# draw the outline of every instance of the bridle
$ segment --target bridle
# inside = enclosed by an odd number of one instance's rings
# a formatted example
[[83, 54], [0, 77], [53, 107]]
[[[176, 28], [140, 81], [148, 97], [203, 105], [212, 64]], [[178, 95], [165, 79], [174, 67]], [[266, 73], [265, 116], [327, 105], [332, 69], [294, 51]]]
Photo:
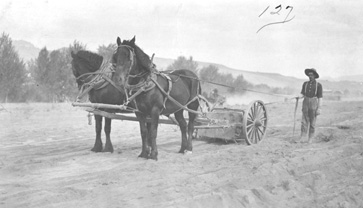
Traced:
[[[134, 48], [130, 47], [132, 46], [124, 45], [119, 45], [118, 48], [122, 47], [126, 47], [129, 51], [130, 55], [130, 59], [131, 63], [129, 69], [128, 67], [127, 72], [125, 77], [125, 81], [124, 88], [131, 91], [137, 88], [139, 88], [145, 85], [145, 80], [136, 84], [133, 85], [129, 84], [130, 80], [130, 78], [132, 79], [136, 78], [140, 78], [150, 73], [149, 71], [143, 71], [137, 74], [130, 74], [132, 69], [135, 65], [136, 54], [135, 53]], [[117, 54], [117, 51], [116, 52]]]

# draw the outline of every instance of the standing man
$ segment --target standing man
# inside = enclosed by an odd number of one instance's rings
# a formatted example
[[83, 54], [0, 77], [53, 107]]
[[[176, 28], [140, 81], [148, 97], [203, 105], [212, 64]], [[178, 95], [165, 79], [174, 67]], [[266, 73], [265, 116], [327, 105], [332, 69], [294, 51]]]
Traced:
[[319, 114], [320, 116], [321, 110], [323, 93], [322, 85], [315, 80], [319, 78], [319, 75], [314, 68], [305, 69], [305, 74], [309, 77], [309, 81], [304, 82], [302, 88], [301, 93], [303, 98], [304, 98], [303, 102], [302, 111], [301, 134], [299, 141], [308, 134], [309, 138], [308, 139], [308, 143], [312, 143], [312, 139], [314, 138], [316, 119]]

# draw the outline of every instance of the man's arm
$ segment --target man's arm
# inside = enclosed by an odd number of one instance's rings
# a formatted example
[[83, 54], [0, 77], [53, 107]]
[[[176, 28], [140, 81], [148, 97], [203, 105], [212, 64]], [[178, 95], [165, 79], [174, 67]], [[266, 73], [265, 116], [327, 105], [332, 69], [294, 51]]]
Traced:
[[316, 115], [320, 115], [321, 111], [322, 103], [323, 103], [323, 99], [322, 95], [323, 97], [322, 90], [323, 92], [322, 86], [323, 85], [319, 84], [318, 89], [318, 96], [317, 94], [318, 98], [318, 105], [316, 113]]
[[318, 98], [318, 109], [320, 109], [322, 105], [323, 99], [324, 98]]
[[302, 86], [302, 89], [300, 93], [300, 96], [297, 96], [298, 99], [303, 98], [305, 97], [305, 93], [304, 95], [305, 91], [305, 86], [306, 82], [304, 82]]

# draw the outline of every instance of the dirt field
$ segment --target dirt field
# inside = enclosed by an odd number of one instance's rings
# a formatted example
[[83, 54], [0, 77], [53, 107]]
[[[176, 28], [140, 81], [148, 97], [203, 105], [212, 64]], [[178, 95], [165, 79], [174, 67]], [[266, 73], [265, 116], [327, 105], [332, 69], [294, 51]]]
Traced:
[[[269, 121], [268, 134], [260, 144], [251, 146], [218, 140], [194, 140], [193, 154], [187, 155], [177, 154], [180, 147], [180, 132], [176, 126], [160, 125], [158, 135], [159, 161], [136, 158], [141, 150], [141, 141], [137, 122], [113, 121], [111, 137], [115, 149], [114, 153], [94, 153], [90, 151], [94, 143], [94, 126], [87, 125], [87, 113], [81, 109], [72, 107], [70, 103], [60, 104], [2, 104], [0, 115], [0, 207], [173, 207], [287, 207], [363, 207], [363, 101], [353, 101], [329, 102], [325, 101], [322, 113], [317, 122], [317, 138], [312, 144], [291, 142], [292, 136], [294, 103], [274, 104], [268, 105]], [[300, 132], [301, 102], [297, 116], [295, 139]]]

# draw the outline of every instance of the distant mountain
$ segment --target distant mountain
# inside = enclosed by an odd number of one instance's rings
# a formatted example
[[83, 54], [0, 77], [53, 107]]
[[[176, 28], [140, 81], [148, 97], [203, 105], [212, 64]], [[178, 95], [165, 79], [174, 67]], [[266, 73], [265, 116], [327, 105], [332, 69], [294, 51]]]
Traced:
[[13, 40], [12, 42], [21, 59], [26, 62], [32, 59], [33, 59], [37, 58], [39, 53], [40, 49], [35, 46], [31, 43], [23, 40]]
[[338, 77], [337, 79], [341, 81], [353, 81], [363, 83], [363, 74], [360, 74], [356, 75], [350, 75]]
[[[219, 68], [219, 73], [226, 74], [232, 74], [233, 77], [237, 77], [239, 75], [243, 75], [244, 79], [251, 83], [255, 85], [260, 84], [266, 84], [272, 87], [279, 87], [281, 88], [289, 86], [294, 86], [297, 82], [301, 84], [303, 80], [294, 77], [284, 76], [280, 74], [276, 73], [253, 72], [251, 71], [242, 70], [230, 68], [224, 65], [220, 64], [205, 62], [201, 62], [197, 61], [198, 65], [198, 68], [202, 68], [211, 65], [213, 65]], [[159, 70], [164, 70], [176, 60], [170, 59], [154, 57], [154, 62]]]
[[[206, 67], [210, 65], [214, 65], [219, 68], [219, 73], [228, 74], [232, 74], [232, 76], [236, 77], [239, 75], [243, 75], [244, 79], [254, 85], [265, 84], [271, 87], [275, 87], [282, 88], [287, 87], [295, 90], [296, 94], [300, 91], [303, 82], [309, 79], [301, 79], [293, 77], [283, 75], [276, 73], [256, 72], [239, 69], [234, 69], [221, 64], [197, 61], [198, 63], [198, 68]], [[353, 76], [348, 76], [340, 77], [336, 79], [338, 81], [332, 81], [331, 79], [323, 78], [323, 77], [317, 81], [323, 84], [324, 89], [344, 91], [347, 90], [352, 92], [357, 90], [363, 92], [363, 84], [363, 75], [355, 75]], [[20, 57], [25, 61], [36, 58], [38, 56], [40, 49], [33, 45], [33, 44], [23, 40], [13, 40], [13, 44], [15, 48], [18, 52]], [[164, 70], [176, 60], [172, 59], [165, 58], [155, 57], [154, 62], [159, 70]]]
[[[214, 65], [219, 68], [219, 73], [230, 74], [235, 77], [241, 75], [250, 83], [254, 85], [265, 84], [271, 87], [275, 87], [282, 88], [286, 87], [294, 89], [295, 93], [299, 95], [303, 82], [308, 81], [308, 78], [304, 79], [300, 79], [295, 77], [287, 76], [282, 75], [277, 73], [255, 72], [244, 70], [230, 68], [224, 65], [214, 63], [202, 62], [197, 61], [199, 69], [210, 65]], [[339, 78], [334, 81], [326, 77], [323, 77], [317, 80], [319, 82], [323, 85], [324, 90], [341, 91], [351, 91], [349, 92], [359, 91], [363, 92], [363, 84], [358, 83], [363, 81], [363, 75], [359, 76], [347, 76]], [[164, 70], [176, 60], [170, 59], [154, 57], [154, 62], [159, 70]]]

